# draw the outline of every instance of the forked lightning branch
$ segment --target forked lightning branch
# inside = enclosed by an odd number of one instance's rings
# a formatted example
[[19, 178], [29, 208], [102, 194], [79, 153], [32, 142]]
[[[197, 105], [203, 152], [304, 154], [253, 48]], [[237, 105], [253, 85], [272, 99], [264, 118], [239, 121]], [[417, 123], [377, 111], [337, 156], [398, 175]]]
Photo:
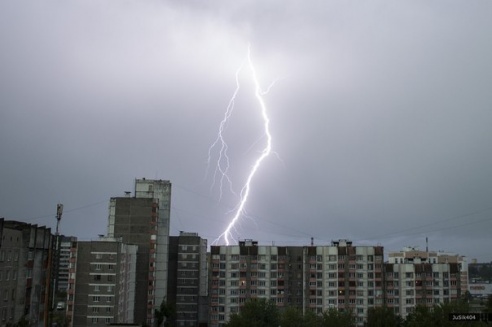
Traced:
[[249, 47], [246, 62], [240, 66], [236, 72], [236, 88], [230, 100], [223, 118], [220, 123], [218, 132], [215, 140], [209, 149], [208, 163], [210, 167], [211, 156], [213, 151], [217, 151], [217, 159], [213, 176], [213, 184], [218, 179], [220, 193], [220, 197], [222, 197], [224, 183], [227, 183], [231, 192], [233, 192], [232, 181], [231, 177], [229, 176], [230, 160], [227, 153], [228, 145], [223, 134], [229, 120], [234, 110], [236, 98], [240, 90], [240, 81], [239, 76], [243, 69], [249, 69], [254, 85], [254, 95], [257, 102], [257, 108], [252, 108], [261, 116], [263, 124], [263, 137], [266, 141], [260, 154], [255, 160], [239, 193], [239, 200], [235, 208], [228, 224], [225, 229], [212, 244], [217, 244], [223, 241], [228, 246], [231, 241], [235, 241], [236, 227], [239, 221], [245, 214], [245, 210], [251, 190], [251, 185], [256, 174], [263, 162], [272, 153], [272, 137], [270, 131], [270, 121], [267, 108], [263, 98], [271, 86], [264, 91], [260, 85], [255, 67], [251, 58], [251, 52]]

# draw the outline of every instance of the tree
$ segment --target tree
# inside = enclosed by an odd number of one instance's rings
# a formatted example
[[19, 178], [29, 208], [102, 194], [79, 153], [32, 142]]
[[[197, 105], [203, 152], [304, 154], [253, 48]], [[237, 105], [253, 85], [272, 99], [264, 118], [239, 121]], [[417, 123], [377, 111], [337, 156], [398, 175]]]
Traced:
[[306, 325], [304, 320], [304, 316], [301, 310], [295, 307], [289, 307], [285, 309], [281, 315], [280, 320], [280, 326], [285, 327], [305, 327]]
[[407, 315], [404, 326], [407, 327], [418, 327], [422, 326], [443, 327], [451, 326], [455, 327], [464, 326], [469, 326], [472, 324], [474, 327], [485, 326], [486, 323], [477, 321], [476, 322], [456, 321], [450, 321], [450, 314], [465, 314], [471, 311], [469, 305], [466, 301], [460, 300], [452, 301], [448, 303], [444, 303], [437, 305], [432, 306], [434, 307], [417, 306], [413, 312]]
[[489, 295], [487, 299], [486, 309], [485, 309], [487, 313], [492, 313], [492, 295]]
[[409, 313], [406, 317], [404, 325], [406, 327], [411, 327], [430, 326], [434, 326], [436, 325], [434, 321], [435, 317], [434, 317], [432, 308], [427, 307], [422, 305], [415, 306], [414, 312]]
[[275, 303], [264, 299], [252, 299], [247, 301], [238, 314], [231, 315], [229, 322], [225, 325], [228, 327], [266, 327], [279, 326], [280, 322], [280, 316]]
[[368, 313], [367, 323], [367, 327], [395, 327], [402, 326], [402, 320], [400, 316], [395, 314], [392, 308], [384, 306], [382, 307], [369, 308]]
[[350, 327], [355, 326], [355, 317], [352, 311], [340, 311], [334, 308], [331, 308], [323, 313], [321, 319], [321, 325], [324, 327]]
[[175, 306], [170, 303], [167, 303], [164, 299], [159, 307], [160, 308], [155, 310], [155, 315], [157, 326], [160, 327], [164, 322], [164, 326], [171, 326], [171, 320], [173, 320], [174, 319], [176, 315], [176, 311]]

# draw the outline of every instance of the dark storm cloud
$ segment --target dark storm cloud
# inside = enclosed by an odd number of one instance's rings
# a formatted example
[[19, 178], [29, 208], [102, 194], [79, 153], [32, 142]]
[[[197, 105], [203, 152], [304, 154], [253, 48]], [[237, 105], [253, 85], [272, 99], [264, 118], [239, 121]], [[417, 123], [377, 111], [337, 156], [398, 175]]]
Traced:
[[[428, 235], [432, 248], [458, 252], [490, 261], [488, 232], [491, 227], [492, 155], [490, 149], [491, 98], [487, 90], [492, 80], [490, 3], [478, 1], [472, 3], [425, 1], [398, 3], [387, 1], [354, 2], [314, 1], [309, 6], [295, 1], [252, 2], [248, 1], [191, 2], [79, 1], [70, 3], [5, 1], [0, 4], [0, 152], [0, 216], [53, 226], [56, 202], [63, 202], [67, 211], [62, 222], [63, 233], [89, 238], [106, 231], [108, 198], [132, 189], [134, 177], [170, 179], [174, 185], [171, 231], [193, 230], [212, 240], [223, 231], [238, 198], [226, 193], [220, 202], [217, 187], [211, 188], [211, 175], [205, 178], [207, 153], [234, 88], [234, 73], [245, 57], [248, 44], [252, 45], [252, 54], [263, 85], [279, 79], [265, 99], [270, 111], [274, 151], [279, 155], [270, 157], [255, 177], [247, 214], [238, 229], [239, 236], [267, 243], [307, 244], [312, 236], [321, 244], [337, 238], [350, 238], [357, 242], [381, 243], [390, 251], [406, 245], [424, 245]], [[243, 72], [238, 105], [227, 130], [232, 164], [231, 174], [238, 190], [264, 141], [248, 74]]]

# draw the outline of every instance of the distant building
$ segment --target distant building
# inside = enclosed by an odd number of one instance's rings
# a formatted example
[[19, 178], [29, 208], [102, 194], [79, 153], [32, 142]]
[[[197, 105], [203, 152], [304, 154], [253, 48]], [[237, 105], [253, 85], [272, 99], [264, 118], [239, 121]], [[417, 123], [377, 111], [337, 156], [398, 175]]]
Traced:
[[170, 236], [169, 261], [169, 271], [167, 303], [176, 307], [176, 320], [173, 325], [182, 326], [195, 327], [208, 322], [208, 300], [207, 296], [208, 292], [207, 255], [207, 240], [202, 238], [196, 233], [192, 233], [180, 232], [179, 236]]
[[437, 304], [447, 303], [457, 299], [463, 295], [468, 289], [468, 269], [466, 258], [457, 254], [431, 251], [420, 251], [416, 248], [408, 247], [399, 252], [389, 252], [389, 262], [385, 265], [385, 300], [387, 305], [394, 308], [395, 312], [403, 317], [414, 311], [415, 305], [422, 305], [430, 307]]
[[67, 315], [70, 326], [105, 326], [111, 323], [130, 323], [134, 321], [136, 275], [137, 253], [137, 246], [123, 243], [121, 239], [101, 237], [100, 239], [93, 241], [72, 242], [71, 261], [71, 278], [69, 282], [67, 301]]
[[154, 325], [154, 313], [166, 298], [167, 294], [168, 263], [169, 251], [170, 206], [171, 196], [171, 182], [162, 180], [156, 180], [136, 179], [135, 184], [135, 197], [130, 197], [129, 193], [124, 197], [114, 197], [110, 199], [108, 229], [108, 236], [122, 239], [124, 243], [138, 245], [136, 290], [134, 322], [143, 324]]
[[492, 295], [492, 263], [478, 263], [475, 258], [469, 265], [469, 291], [471, 296], [477, 298], [481, 298], [485, 299]]
[[492, 283], [492, 264], [491, 262], [487, 263], [477, 263], [475, 258], [473, 261], [474, 262], [469, 264], [469, 279], [471, 283], [476, 283], [481, 282], [488, 283]]
[[352, 310], [356, 317], [358, 325], [362, 326], [367, 316], [368, 308], [383, 305], [383, 246], [353, 246], [351, 241], [343, 240], [336, 241], [328, 246], [263, 246], [252, 240], [245, 240], [235, 246], [211, 246], [209, 295], [210, 299], [210, 326], [223, 326], [229, 319], [231, 314], [239, 312], [240, 308], [248, 299], [263, 298], [275, 302], [280, 309], [290, 306], [297, 307], [303, 311], [310, 310], [316, 313], [321, 313], [331, 308], [336, 308], [341, 311]]
[[52, 254], [53, 238], [50, 228], [16, 221], [10, 221], [0, 217], [0, 319], [2, 326], [8, 323], [16, 323], [23, 317], [28, 320], [31, 326], [44, 326], [48, 320], [52, 292], [50, 282], [51, 266], [50, 262]]
[[473, 283], [469, 284], [469, 290], [470, 294], [472, 297], [481, 298], [487, 298], [492, 295], [492, 284], [488, 283]]

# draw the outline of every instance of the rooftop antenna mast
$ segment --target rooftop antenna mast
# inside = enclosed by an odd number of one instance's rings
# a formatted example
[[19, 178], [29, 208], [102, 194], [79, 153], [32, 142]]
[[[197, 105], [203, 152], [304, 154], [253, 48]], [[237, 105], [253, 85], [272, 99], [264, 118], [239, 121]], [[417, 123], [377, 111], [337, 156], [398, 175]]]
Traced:
[[63, 209], [63, 204], [57, 204], [57, 210], [56, 217], [57, 221], [56, 228], [56, 234], [54, 235], [58, 236], [59, 234], [59, 225], [62, 217]]

